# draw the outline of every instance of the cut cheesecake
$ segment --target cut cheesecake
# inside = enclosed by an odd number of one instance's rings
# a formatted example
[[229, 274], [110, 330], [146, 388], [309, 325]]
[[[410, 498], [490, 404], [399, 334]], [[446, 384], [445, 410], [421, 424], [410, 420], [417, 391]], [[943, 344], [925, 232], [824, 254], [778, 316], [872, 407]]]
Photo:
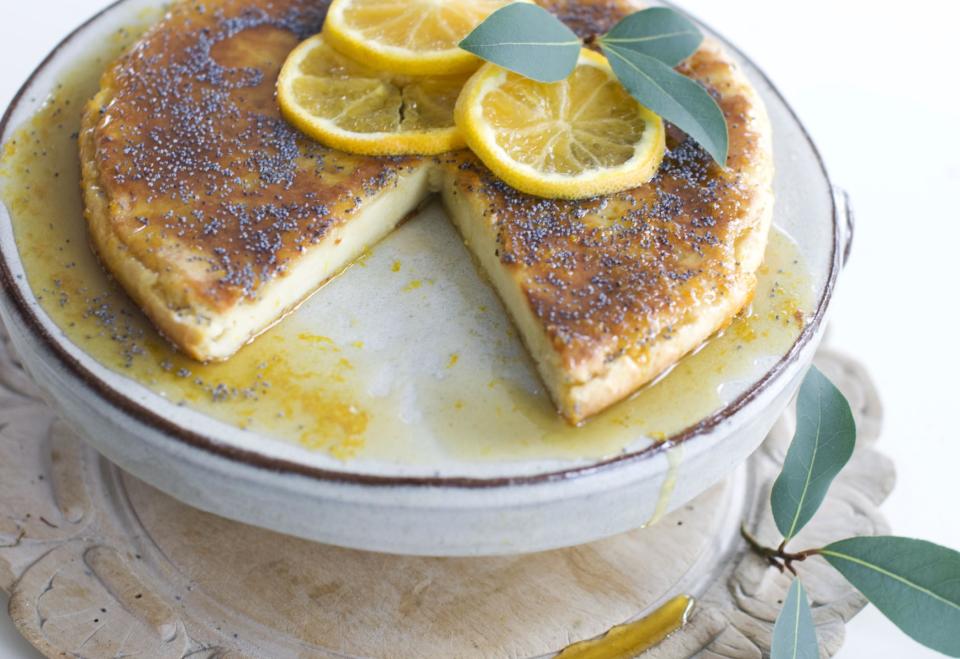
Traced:
[[[104, 76], [101, 90], [87, 108], [80, 139], [84, 194], [91, 240], [102, 261], [167, 338], [197, 360], [224, 360], [294, 307], [389, 232], [432, 192], [440, 192], [450, 215], [513, 318], [563, 416], [576, 423], [631, 394], [730, 321], [750, 299], [765, 246], [772, 208], [770, 132], [761, 102], [738, 69], [717, 46], [708, 43], [682, 66], [683, 72], [709, 86], [730, 125], [730, 157], [725, 171], [680, 132], [670, 131], [667, 154], [656, 178], [640, 188], [590, 200], [562, 201], [526, 196], [498, 181], [470, 152], [460, 152], [433, 158], [375, 158], [342, 153], [313, 143], [282, 121], [272, 91], [280, 67], [298, 40], [319, 31], [326, 3], [309, 0], [211, 0], [203, 3], [181, 2]], [[598, 0], [545, 3], [581, 35], [602, 33], [635, 7]]]
[[[667, 151], [656, 177], [641, 187], [588, 200], [572, 201], [536, 198], [520, 193], [495, 178], [473, 155], [460, 153], [447, 159], [450, 174], [444, 178], [443, 197], [448, 211], [508, 308], [556, 404], [567, 418], [575, 423], [634, 393], [729, 322], [752, 298], [772, 219], [772, 167], [769, 125], [759, 97], [718, 47], [708, 43], [682, 66], [684, 72], [718, 92], [718, 101], [730, 125], [730, 150], [727, 170], [720, 169], [700, 147], [673, 128], [667, 140]], [[605, 25], [580, 30], [587, 33], [603, 33]]]
[[310, 142], [281, 118], [274, 99], [275, 79], [286, 57], [301, 38], [319, 30], [324, 12], [313, 2], [221, 1], [201, 4], [181, 2], [104, 76], [100, 92], [91, 102], [84, 117], [80, 145], [86, 213], [92, 241], [102, 261], [165, 336], [193, 358], [204, 361], [225, 359], [276, 321], [387, 233], [428, 194], [428, 178], [434, 163], [414, 158], [379, 159], [342, 153]]

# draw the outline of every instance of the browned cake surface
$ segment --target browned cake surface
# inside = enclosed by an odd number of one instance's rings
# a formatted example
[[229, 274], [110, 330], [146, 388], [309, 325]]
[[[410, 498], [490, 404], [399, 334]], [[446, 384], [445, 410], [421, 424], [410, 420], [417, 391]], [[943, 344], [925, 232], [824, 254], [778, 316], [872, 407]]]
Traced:
[[[281, 119], [274, 97], [274, 79], [297, 40], [320, 30], [326, 3], [306, 0], [212, 0], [181, 3], [105, 76], [103, 89], [91, 106], [80, 141], [92, 238], [105, 262], [170, 339], [196, 356], [204, 322], [184, 321], [185, 315], [235, 315], [288, 274], [317, 245], [335, 240], [384, 191], [396, 187], [411, 171], [431, 169], [449, 204], [456, 196], [468, 211], [454, 216], [483, 267], [502, 271], [491, 278], [508, 304], [557, 404], [575, 422], [630, 394], [724, 325], [750, 300], [764, 249], [772, 205], [769, 127], [760, 100], [728, 56], [710, 42], [682, 66], [682, 71], [706, 85], [726, 115], [731, 132], [728, 168], [719, 168], [701, 148], [671, 127], [667, 153], [656, 178], [639, 188], [604, 197], [577, 201], [549, 200], [522, 194], [500, 182], [468, 151], [434, 159], [363, 157], [333, 151], [307, 140]], [[555, 1], [545, 3], [582, 36], [602, 33], [636, 6], [613, 0]], [[512, 304], [504, 287], [513, 288], [520, 303]]]
[[[473, 156], [459, 157], [459, 185], [485, 196], [491, 213], [496, 214], [500, 262], [524, 279], [529, 299], [535, 313], [574, 362], [590, 354], [598, 340], [638, 347], [658, 334], [659, 327], [671, 324], [670, 310], [682, 315], [681, 299], [721, 284], [735, 267], [731, 242], [746, 226], [742, 211], [761, 190], [743, 183], [742, 171], [759, 150], [758, 135], [743, 129], [746, 98], [735, 96], [719, 99], [731, 126], [729, 169], [724, 171], [697, 145], [674, 129], [668, 133], [668, 151], [655, 178], [641, 187], [598, 198], [572, 201], [540, 198], [520, 193], [499, 180]], [[717, 63], [696, 57], [683, 67], [695, 75]]]
[[96, 183], [109, 203], [109, 227], [133, 257], [153, 271], [172, 273], [170, 295], [178, 284], [184, 287], [174, 304], [200, 301], [220, 311], [256, 294], [264, 283], [283, 272], [286, 264], [327, 235], [331, 227], [347, 221], [365, 199], [394, 183], [397, 173], [417, 159], [385, 159], [356, 156], [327, 149], [304, 137], [281, 118], [274, 96], [278, 71], [297, 41], [320, 30], [327, 3], [308, 0], [209, 0], [177, 3], [169, 15], [105, 76], [104, 91], [95, 102], [90, 148], [83, 156], [96, 164]]

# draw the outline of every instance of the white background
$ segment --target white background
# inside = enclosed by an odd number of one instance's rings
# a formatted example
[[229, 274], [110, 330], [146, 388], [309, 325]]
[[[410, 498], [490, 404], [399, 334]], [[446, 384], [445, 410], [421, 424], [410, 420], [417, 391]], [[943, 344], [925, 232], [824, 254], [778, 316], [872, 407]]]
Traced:
[[[960, 58], [956, 45], [960, 5], [956, 0], [914, 0], [902, 3], [849, 0], [681, 0], [682, 6], [734, 41], [770, 75], [806, 124], [824, 154], [834, 180], [851, 191], [857, 214], [857, 233], [853, 258], [843, 274], [832, 317], [832, 344], [866, 361], [878, 382], [886, 404], [886, 422], [881, 448], [896, 460], [899, 482], [885, 509], [895, 532], [960, 548], [960, 440], [957, 429], [958, 319], [956, 283], [960, 272], [960, 94], [957, 87]], [[0, 108], [4, 107], [30, 71], [64, 34], [104, 4], [107, 0], [0, 0]], [[939, 657], [914, 644], [871, 607], [852, 622], [839, 659]], [[0, 614], [0, 657], [36, 657]]]

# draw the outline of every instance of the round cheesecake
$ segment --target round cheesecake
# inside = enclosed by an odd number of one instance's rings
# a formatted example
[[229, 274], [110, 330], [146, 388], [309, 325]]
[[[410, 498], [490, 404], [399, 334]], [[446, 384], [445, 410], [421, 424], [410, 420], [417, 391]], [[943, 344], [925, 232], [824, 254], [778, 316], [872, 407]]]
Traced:
[[[681, 132], [670, 127], [665, 158], [656, 176], [643, 186], [602, 197], [574, 201], [545, 199], [520, 193], [496, 178], [468, 151], [428, 158], [359, 156], [328, 149], [304, 137], [282, 119], [273, 93], [279, 69], [296, 43], [321, 29], [326, 3], [313, 0], [212, 0], [179, 3], [104, 75], [101, 91], [87, 107], [80, 139], [86, 217], [98, 257], [167, 338], [197, 360], [224, 360], [282, 317], [386, 235], [431, 195], [438, 193], [482, 271], [500, 295], [560, 412], [574, 424], [632, 394], [731, 321], [751, 301], [773, 211], [771, 133], [762, 103], [743, 74], [719, 46], [708, 41], [678, 69], [709, 89], [726, 116], [731, 144], [725, 168]], [[623, 1], [542, 2], [582, 37], [602, 33], [637, 7]]]

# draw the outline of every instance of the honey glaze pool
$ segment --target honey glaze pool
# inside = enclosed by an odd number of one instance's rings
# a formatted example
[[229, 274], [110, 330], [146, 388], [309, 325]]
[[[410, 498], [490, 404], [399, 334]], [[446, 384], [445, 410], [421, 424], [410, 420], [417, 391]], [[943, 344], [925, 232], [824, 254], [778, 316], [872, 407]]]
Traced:
[[[496, 295], [481, 278], [459, 236], [434, 204], [370, 251], [299, 310], [223, 364], [200, 364], [176, 352], [101, 268], [88, 245], [81, 201], [76, 136], [84, 103], [95, 93], [101, 72], [144, 28], [123, 29], [66, 75], [41, 110], [4, 146], [0, 166], [0, 197], [8, 208], [27, 278], [43, 309], [72, 342], [109, 368], [139, 382], [169, 400], [236, 426], [345, 460], [364, 459], [428, 465], [442, 457], [473, 461], [606, 458], [635, 447], [639, 441], [659, 441], [718, 411], [730, 398], [731, 382], [755, 380], [794, 344], [813, 310], [813, 285], [795, 244], [783, 231], [772, 230], [753, 306], [659, 380], [575, 429], [557, 415]], [[145, 15], [143, 26], [157, 18]]]

